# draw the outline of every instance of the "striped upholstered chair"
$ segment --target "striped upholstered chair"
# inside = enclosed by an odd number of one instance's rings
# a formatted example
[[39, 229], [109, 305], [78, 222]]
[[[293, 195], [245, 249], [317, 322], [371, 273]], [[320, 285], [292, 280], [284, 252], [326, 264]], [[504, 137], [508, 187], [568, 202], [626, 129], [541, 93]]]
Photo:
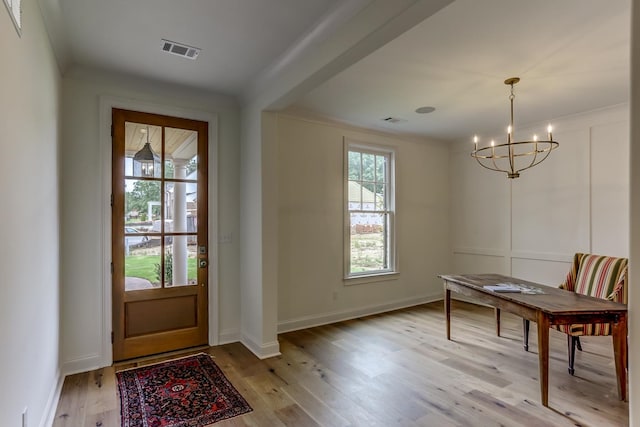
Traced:
[[[576, 253], [570, 270], [564, 282], [560, 286], [560, 288], [578, 293], [622, 303], [627, 303], [627, 272], [628, 260], [624, 258], [619, 258], [589, 254]], [[602, 336], [611, 335], [611, 323], [595, 323], [588, 324], [555, 325], [556, 329], [567, 334], [569, 355], [569, 374], [574, 375], [575, 348], [582, 350], [579, 339], [580, 336]]]
[[[570, 270], [564, 282], [559, 286], [562, 289], [594, 297], [627, 304], [627, 273], [628, 259], [589, 254], [576, 253]], [[593, 324], [580, 324], [554, 325], [556, 329], [567, 334], [569, 358], [569, 374], [574, 375], [574, 363], [576, 346], [582, 352], [579, 336], [611, 335], [611, 323], [595, 323]], [[528, 321], [524, 320], [525, 348], [527, 348], [528, 330]]]

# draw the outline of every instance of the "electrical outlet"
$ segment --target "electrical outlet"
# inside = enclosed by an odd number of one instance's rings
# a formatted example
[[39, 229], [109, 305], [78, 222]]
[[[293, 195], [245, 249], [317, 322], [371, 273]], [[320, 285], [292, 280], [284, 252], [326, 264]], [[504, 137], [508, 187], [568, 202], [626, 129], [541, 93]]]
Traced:
[[27, 419], [28, 409], [29, 408], [25, 407], [22, 413], [22, 427], [28, 427]]

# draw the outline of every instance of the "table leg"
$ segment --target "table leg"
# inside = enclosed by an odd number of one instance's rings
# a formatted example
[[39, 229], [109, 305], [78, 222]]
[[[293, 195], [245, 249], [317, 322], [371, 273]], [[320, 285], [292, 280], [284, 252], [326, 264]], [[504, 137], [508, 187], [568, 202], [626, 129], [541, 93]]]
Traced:
[[530, 321], [526, 319], [523, 318], [523, 346], [525, 351], [528, 351], [529, 346], [528, 345], [529, 335], [529, 331]]
[[543, 312], [538, 312], [537, 317], [538, 343], [539, 363], [541, 402], [543, 406], [548, 407], [548, 372], [549, 350], [549, 319]]
[[496, 334], [499, 338], [500, 336], [500, 321], [501, 313], [499, 308], [494, 308], [495, 319], [496, 329]]
[[617, 322], [612, 322], [612, 330], [614, 354], [618, 388], [618, 393], [619, 399], [623, 401], [626, 400], [627, 377], [626, 373], [627, 361], [627, 314], [623, 312]]
[[450, 306], [451, 294], [451, 290], [447, 288], [446, 283], [445, 285], [445, 302], [444, 306], [446, 321], [446, 332], [447, 340], [450, 340]]

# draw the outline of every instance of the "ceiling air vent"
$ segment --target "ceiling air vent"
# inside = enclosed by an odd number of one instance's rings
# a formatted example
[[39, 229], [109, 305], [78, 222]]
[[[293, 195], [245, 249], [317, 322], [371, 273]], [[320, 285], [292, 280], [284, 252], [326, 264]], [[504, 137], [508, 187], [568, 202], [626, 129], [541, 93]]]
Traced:
[[195, 47], [163, 39], [162, 38], [162, 50], [168, 53], [179, 56], [189, 59], [195, 60], [198, 56], [201, 50], [200, 48]]
[[380, 120], [387, 122], [388, 123], [394, 124], [402, 122], [406, 122], [407, 120], [402, 119], [393, 117], [387, 117]]

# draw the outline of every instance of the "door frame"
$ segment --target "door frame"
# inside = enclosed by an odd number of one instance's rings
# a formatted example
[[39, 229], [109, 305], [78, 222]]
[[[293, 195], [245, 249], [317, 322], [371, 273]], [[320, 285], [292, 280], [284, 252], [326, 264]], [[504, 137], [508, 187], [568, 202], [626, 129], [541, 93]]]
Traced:
[[111, 266], [112, 240], [111, 227], [112, 161], [111, 157], [112, 149], [111, 122], [112, 108], [116, 108], [203, 121], [208, 123], [208, 162], [209, 168], [208, 199], [208, 237], [209, 257], [208, 292], [208, 345], [213, 346], [219, 344], [219, 292], [218, 277], [219, 273], [218, 252], [218, 147], [218, 118], [216, 113], [185, 109], [164, 105], [110, 96], [99, 96], [99, 130], [101, 161], [101, 184], [102, 215], [101, 219], [102, 231], [101, 257], [102, 263], [102, 299], [101, 351], [100, 358], [102, 367], [113, 364], [113, 346], [111, 341], [112, 323], [112, 283]]

